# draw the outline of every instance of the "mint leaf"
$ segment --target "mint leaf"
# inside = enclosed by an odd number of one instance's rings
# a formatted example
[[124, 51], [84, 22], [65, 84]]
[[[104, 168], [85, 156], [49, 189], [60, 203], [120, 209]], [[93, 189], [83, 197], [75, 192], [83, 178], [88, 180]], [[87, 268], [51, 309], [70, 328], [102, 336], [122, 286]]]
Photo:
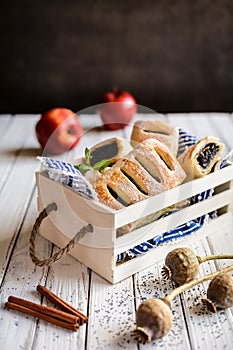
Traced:
[[77, 169], [83, 174], [87, 171], [91, 169], [91, 167], [89, 165], [85, 164], [78, 164], [80, 165], [75, 165], [73, 166]]
[[106, 159], [104, 159], [96, 163], [92, 166], [91, 167], [90, 160], [92, 157], [88, 148], [85, 148], [85, 153], [86, 163], [82, 164], [74, 165], [75, 169], [76, 168], [83, 174], [87, 171], [92, 169], [97, 171], [101, 171], [107, 167], [110, 163], [110, 161]]
[[93, 168], [94, 170], [98, 170], [100, 171], [106, 168], [110, 163], [110, 161], [106, 159], [104, 159], [94, 164]]
[[86, 146], [85, 151], [85, 157], [87, 161], [87, 162], [90, 166], [90, 160], [92, 157], [90, 153], [90, 151]]

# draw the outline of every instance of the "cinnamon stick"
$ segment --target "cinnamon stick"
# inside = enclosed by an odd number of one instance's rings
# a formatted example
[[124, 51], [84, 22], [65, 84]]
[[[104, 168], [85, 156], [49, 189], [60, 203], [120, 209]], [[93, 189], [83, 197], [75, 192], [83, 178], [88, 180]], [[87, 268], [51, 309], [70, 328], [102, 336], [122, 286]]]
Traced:
[[79, 323], [79, 317], [65, 312], [60, 310], [55, 309], [50, 307], [34, 303], [30, 301], [20, 298], [13, 296], [9, 296], [8, 301], [9, 302], [16, 304], [21, 305], [35, 311], [37, 311], [49, 316], [62, 320], [69, 323]]
[[[66, 317], [64, 319], [60, 318], [57, 318], [44, 313], [44, 308], [46, 308], [47, 307], [43, 307], [43, 312], [40, 311], [42, 306], [36, 304], [34, 305], [38, 305], [36, 309], [31, 309], [28, 304], [34, 304], [25, 300], [18, 298], [17, 303], [13, 302], [14, 298], [10, 297], [6, 303], [5, 306], [12, 309], [25, 313], [31, 316], [36, 317], [43, 320], [70, 330], [77, 331], [79, 327], [79, 323], [71, 323], [67, 322]], [[60, 313], [65, 313], [61, 311], [60, 311]], [[69, 321], [71, 319], [68, 317]], [[66, 316], [70, 316], [71, 315], [66, 315]], [[59, 314], [59, 310], [57, 310], [58, 312]], [[50, 309], [52, 308], [47, 308]]]
[[62, 309], [66, 311], [67, 312], [79, 317], [80, 319], [80, 324], [83, 324], [88, 322], [88, 317], [86, 316], [78, 310], [76, 309], [65, 301], [61, 299], [60, 298], [45, 287], [41, 285], [38, 285], [37, 287], [37, 291]]

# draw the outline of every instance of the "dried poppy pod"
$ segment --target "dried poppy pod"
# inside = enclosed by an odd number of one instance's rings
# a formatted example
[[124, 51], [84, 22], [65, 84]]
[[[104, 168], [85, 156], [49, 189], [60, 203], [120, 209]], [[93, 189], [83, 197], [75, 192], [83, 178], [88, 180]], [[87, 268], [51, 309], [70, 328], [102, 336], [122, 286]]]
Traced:
[[172, 327], [172, 313], [170, 308], [168, 304], [162, 299], [149, 299], [141, 303], [137, 311], [136, 318], [137, 327], [134, 332], [134, 337], [139, 342], [144, 344], [163, 337], [169, 332]]
[[165, 297], [166, 298], [161, 299], [155, 298], [144, 301], [140, 304], [136, 313], [136, 328], [133, 332], [133, 335], [138, 342], [143, 344], [148, 343], [154, 340], [161, 338], [167, 334], [172, 327], [172, 313], [170, 307], [172, 301], [176, 296], [185, 291], [199, 284], [218, 276], [220, 272], [228, 272], [233, 270], [233, 264], [221, 270], [193, 280], [176, 288]]
[[207, 299], [202, 300], [205, 305], [206, 305], [208, 310], [212, 312], [217, 312], [218, 309], [226, 309], [232, 306], [233, 306], [233, 276], [228, 273], [224, 273], [222, 272], [217, 275], [210, 283], [207, 292]]
[[233, 255], [213, 255], [201, 257], [197, 256], [190, 248], [186, 247], [180, 247], [182, 248], [177, 248], [168, 253], [165, 259], [165, 264], [162, 269], [161, 273], [164, 279], [170, 279], [179, 285], [192, 281], [197, 275], [199, 271], [199, 265], [206, 261], [218, 259], [233, 259]]
[[162, 269], [162, 276], [167, 279], [170, 279], [179, 285], [186, 283], [194, 279], [197, 275], [199, 271], [200, 258], [189, 248], [178, 248], [173, 250], [167, 255], [165, 260], [165, 264]]

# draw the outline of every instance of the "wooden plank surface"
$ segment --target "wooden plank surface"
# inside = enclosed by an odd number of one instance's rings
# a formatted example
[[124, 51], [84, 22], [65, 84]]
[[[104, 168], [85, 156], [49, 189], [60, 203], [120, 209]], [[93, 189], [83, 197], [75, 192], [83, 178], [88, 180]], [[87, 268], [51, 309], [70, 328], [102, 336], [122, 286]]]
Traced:
[[[176, 298], [172, 304], [173, 326], [171, 332], [162, 339], [146, 345], [138, 345], [131, 336], [135, 323], [135, 311], [142, 300], [153, 297], [162, 297], [174, 287], [170, 282], [161, 279], [161, 270], [163, 260], [115, 285], [111, 285], [102, 278], [68, 255], [49, 268], [34, 267], [29, 256], [28, 247], [30, 231], [37, 215], [35, 180], [34, 173], [40, 166], [36, 158], [41, 152], [34, 133], [35, 124], [39, 116], [15, 116], [5, 115], [0, 117], [0, 289], [1, 308], [0, 313], [0, 345], [3, 350], [20, 349], [28, 350], [55, 349], [136, 349], [190, 349], [194, 350], [203, 349], [209, 350], [222, 348], [231, 350], [233, 342], [233, 308], [210, 315], [203, 306], [201, 300], [206, 294], [208, 283], [196, 287]], [[35, 291], [38, 284], [43, 284], [59, 296], [89, 316], [89, 324], [81, 326], [77, 332], [72, 332], [25, 315], [19, 312], [5, 309], [4, 305], [9, 295], [15, 295], [39, 303], [51, 305]], [[233, 148], [233, 114], [205, 113], [196, 114], [170, 114], [163, 117], [174, 125], [181, 126], [201, 138], [207, 135], [218, 136], [226, 145], [226, 153]], [[68, 160], [82, 156], [86, 146], [90, 147], [98, 141], [115, 136], [121, 136], [129, 139], [132, 127], [116, 132], [107, 132], [100, 127], [101, 122], [98, 116], [80, 115], [85, 134], [77, 148], [66, 156]], [[192, 244], [192, 248], [199, 256], [211, 253], [233, 253], [233, 225], [227, 224], [217, 230], [208, 238]], [[45, 239], [38, 237], [36, 245], [40, 256], [45, 258], [58, 249]], [[200, 274], [208, 273], [218, 268], [229, 264], [228, 260], [216, 263], [212, 261], [201, 265]], [[136, 119], [146, 118], [140, 114]], [[154, 117], [147, 115], [147, 119]]]

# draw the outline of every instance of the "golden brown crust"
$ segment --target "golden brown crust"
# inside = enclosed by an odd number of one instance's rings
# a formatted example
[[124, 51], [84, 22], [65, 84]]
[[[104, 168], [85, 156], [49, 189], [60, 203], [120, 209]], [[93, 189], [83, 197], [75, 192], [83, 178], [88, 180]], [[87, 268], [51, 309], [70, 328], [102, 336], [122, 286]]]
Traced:
[[175, 156], [177, 155], [178, 147], [179, 136], [179, 132], [178, 128], [171, 125], [161, 120], [141, 120], [136, 122], [135, 123], [132, 131], [131, 138], [131, 144], [135, 147], [139, 143], [143, 142], [145, 140], [150, 138], [154, 138], [163, 143], [170, 149]]
[[[143, 165], [153, 177], [159, 181], [162, 186], [167, 190], [176, 186], [182, 183], [186, 176], [184, 171], [175, 157], [165, 144], [161, 142], [156, 139], [148, 139], [143, 142], [133, 151], [129, 155], [129, 157], [132, 157]], [[153, 191], [151, 188], [151, 192]]]
[[114, 209], [118, 209], [142, 200], [152, 195], [158, 194], [164, 191], [180, 184], [185, 179], [185, 174], [175, 157], [167, 147], [162, 143], [155, 139], [148, 139], [141, 144], [124, 158], [119, 160], [110, 168], [105, 170], [93, 186], [97, 193], [100, 201]]
[[112, 196], [107, 187], [107, 183], [97, 182], [94, 186], [96, 192], [99, 198], [100, 202], [116, 210], [122, 209], [125, 206], [119, 202]]
[[112, 166], [109, 170], [104, 172], [103, 176], [94, 184], [94, 188], [101, 202], [115, 209], [120, 209], [124, 207], [133, 204], [148, 197], [144, 193], [137, 189], [133, 182], [126, 176], [125, 176], [117, 162], [117, 163]]
[[224, 144], [219, 142], [219, 141], [216, 137], [208, 136], [199, 141], [195, 144], [187, 148], [178, 158], [180, 164], [186, 173], [187, 177], [186, 178], [186, 182], [197, 178], [203, 177], [210, 173], [214, 165], [218, 161], [222, 154], [224, 149]]

